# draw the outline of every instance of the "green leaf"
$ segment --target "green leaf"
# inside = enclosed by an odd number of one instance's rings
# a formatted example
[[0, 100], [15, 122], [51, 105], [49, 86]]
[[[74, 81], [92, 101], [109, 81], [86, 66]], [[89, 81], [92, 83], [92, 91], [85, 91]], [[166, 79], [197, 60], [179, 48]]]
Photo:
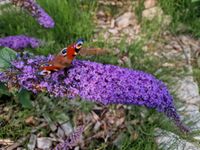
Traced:
[[200, 0], [191, 0], [192, 3], [200, 1]]
[[23, 89], [22, 88], [18, 94], [18, 97], [19, 101], [22, 105], [22, 107], [27, 108], [32, 108], [31, 97], [30, 99], [30, 94], [27, 90]]
[[2, 48], [4, 49], [0, 49], [0, 71], [3, 71], [9, 67], [10, 67], [11, 63], [10, 62], [16, 59], [17, 54], [18, 53], [13, 50], [9, 48]]
[[10, 96], [10, 93], [8, 92], [8, 88], [2, 83], [0, 81], [0, 94]]

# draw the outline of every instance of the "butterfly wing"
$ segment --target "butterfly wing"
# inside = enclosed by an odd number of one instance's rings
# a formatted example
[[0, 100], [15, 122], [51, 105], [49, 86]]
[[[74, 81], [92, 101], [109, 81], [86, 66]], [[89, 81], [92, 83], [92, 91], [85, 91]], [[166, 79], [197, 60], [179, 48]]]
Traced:
[[82, 40], [84, 39], [80, 39], [74, 44], [72, 44], [66, 48], [62, 49], [60, 53], [59, 54], [55, 56], [53, 60], [49, 61], [47, 65], [43, 65], [39, 68], [42, 70], [38, 73], [41, 75], [46, 75], [51, 73], [52, 72], [60, 70], [65, 68], [69, 68], [71, 65], [73, 60], [78, 53], [81, 48], [84, 41]]
[[68, 58], [61, 56], [63, 55], [58, 55], [51, 61], [47, 63], [49, 64], [41, 65], [40, 70], [42, 70], [38, 73], [41, 75], [46, 75], [51, 73], [65, 68], [69, 68], [71, 64], [71, 61], [67, 59]]

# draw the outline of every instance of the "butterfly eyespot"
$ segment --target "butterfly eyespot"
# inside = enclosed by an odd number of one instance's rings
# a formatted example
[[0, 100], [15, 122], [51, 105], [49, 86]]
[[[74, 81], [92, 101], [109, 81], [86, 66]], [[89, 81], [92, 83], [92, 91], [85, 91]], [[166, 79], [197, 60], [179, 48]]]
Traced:
[[76, 50], [77, 49], [81, 49], [82, 45], [83, 45], [84, 41], [83, 39], [79, 39], [79, 41], [78, 39], [75, 45]]
[[62, 55], [65, 56], [66, 56], [67, 52], [67, 49], [65, 47], [61, 52]]
[[83, 45], [76, 45], [76, 49], [80, 49], [82, 46]]
[[38, 71], [38, 75], [42, 75], [43, 76], [47, 75], [51, 73], [52, 72], [47, 70], [43, 70], [39, 72]]

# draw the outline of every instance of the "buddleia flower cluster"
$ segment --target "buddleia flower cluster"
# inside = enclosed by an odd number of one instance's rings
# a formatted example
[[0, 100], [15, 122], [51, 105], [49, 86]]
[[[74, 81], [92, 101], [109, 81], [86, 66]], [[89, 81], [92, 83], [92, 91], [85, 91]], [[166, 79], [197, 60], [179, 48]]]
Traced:
[[53, 20], [44, 10], [45, 9], [43, 9], [33, 0], [11, 0], [11, 3], [24, 9], [30, 13], [35, 19], [36, 17], [36, 19], [40, 25], [46, 28], [53, 28], [55, 24]]
[[0, 38], [0, 47], [8, 47], [15, 50], [21, 50], [25, 48], [36, 48], [40, 46], [41, 45], [41, 41], [35, 38], [30, 37], [23, 35], [19, 35], [15, 36], [10, 36], [2, 38]]
[[[160, 112], [163, 112], [167, 117], [171, 118], [180, 129], [185, 132], [190, 130], [183, 125], [177, 112], [173, 102], [173, 99], [164, 83], [153, 76], [147, 73], [140, 71], [124, 68], [117, 66], [99, 63], [88, 61], [74, 60], [72, 67], [67, 70], [61, 70], [53, 73], [49, 75], [45, 76], [38, 75], [38, 71], [40, 70], [40, 65], [49, 61], [53, 59], [53, 56], [35, 56], [30, 58], [24, 57], [21, 58], [12, 62], [12, 67], [6, 72], [0, 73], [0, 81], [16, 87], [21, 87], [26, 89], [35, 93], [42, 92], [46, 92], [53, 96], [58, 97], [64, 97], [72, 99], [78, 97], [82, 98], [84, 100], [92, 101], [97, 103], [101, 103], [106, 105], [111, 104], [123, 104], [145, 106], [148, 108], [153, 108]], [[14, 75], [15, 79], [12, 78]]]

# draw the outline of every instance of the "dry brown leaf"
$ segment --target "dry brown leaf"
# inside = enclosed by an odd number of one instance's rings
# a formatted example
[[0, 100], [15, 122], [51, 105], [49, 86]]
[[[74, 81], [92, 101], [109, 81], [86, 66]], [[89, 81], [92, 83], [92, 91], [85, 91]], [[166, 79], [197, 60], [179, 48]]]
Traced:
[[27, 139], [27, 137], [24, 137], [18, 140], [16, 141], [18, 142], [16, 142], [7, 148], [6, 150], [14, 150], [15, 149], [24, 143]]
[[93, 111], [92, 110], [92, 115], [95, 121], [98, 121], [100, 119], [98, 115]]
[[124, 117], [121, 118], [116, 121], [116, 126], [118, 127], [122, 125], [124, 123], [125, 119]]
[[106, 132], [104, 131], [99, 131], [101, 132], [97, 132], [94, 136], [91, 137], [94, 138], [103, 138], [103, 140], [106, 136]]
[[133, 132], [131, 135], [131, 138], [134, 142], [138, 137], [139, 136], [137, 132]]
[[29, 125], [33, 125], [33, 126], [37, 125], [37, 121], [35, 117], [33, 116], [29, 116], [25, 121], [26, 124]]

